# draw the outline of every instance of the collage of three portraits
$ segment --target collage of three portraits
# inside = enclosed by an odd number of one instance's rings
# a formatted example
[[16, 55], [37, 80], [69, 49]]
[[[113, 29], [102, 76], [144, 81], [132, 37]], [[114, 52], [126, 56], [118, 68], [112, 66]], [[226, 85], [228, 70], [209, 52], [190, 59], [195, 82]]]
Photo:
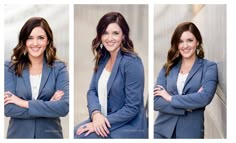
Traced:
[[151, 5], [152, 11], [149, 4], [76, 4], [72, 6], [67, 4], [30, 4], [26, 5], [14, 4], [7, 4], [3, 6], [4, 16], [4, 131], [0, 133], [2, 139], [35, 139], [39, 138], [48, 139], [68, 138], [79, 139], [196, 139], [223, 139], [227, 138], [226, 66], [227, 4], [157, 4]]

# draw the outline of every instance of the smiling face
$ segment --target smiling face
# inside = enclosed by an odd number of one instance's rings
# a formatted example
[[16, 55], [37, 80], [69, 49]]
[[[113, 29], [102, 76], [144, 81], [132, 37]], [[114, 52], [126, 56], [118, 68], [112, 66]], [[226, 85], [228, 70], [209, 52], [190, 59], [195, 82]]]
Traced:
[[183, 59], [191, 59], [196, 57], [196, 52], [195, 52], [197, 47], [199, 43], [194, 35], [189, 31], [184, 31], [186, 32], [183, 32], [180, 38], [178, 45], [178, 49], [180, 53], [181, 54]]
[[26, 45], [28, 54], [30, 60], [37, 59], [43, 59], [45, 49], [46, 49], [48, 43], [48, 39], [46, 33], [44, 29], [40, 27], [35, 27], [31, 32], [26, 41]]
[[103, 44], [107, 51], [109, 51], [111, 53], [115, 53], [119, 51], [122, 40], [124, 36], [123, 35], [122, 29], [121, 29], [119, 25], [115, 23], [112, 23], [108, 25], [104, 33], [101, 37], [102, 44]]

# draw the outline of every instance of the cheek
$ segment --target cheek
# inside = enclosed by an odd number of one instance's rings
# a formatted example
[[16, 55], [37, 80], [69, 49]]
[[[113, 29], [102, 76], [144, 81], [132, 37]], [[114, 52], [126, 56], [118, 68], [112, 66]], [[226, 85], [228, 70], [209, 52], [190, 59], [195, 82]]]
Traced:
[[31, 42], [30, 41], [26, 41], [25, 46], [28, 48], [31, 44]]

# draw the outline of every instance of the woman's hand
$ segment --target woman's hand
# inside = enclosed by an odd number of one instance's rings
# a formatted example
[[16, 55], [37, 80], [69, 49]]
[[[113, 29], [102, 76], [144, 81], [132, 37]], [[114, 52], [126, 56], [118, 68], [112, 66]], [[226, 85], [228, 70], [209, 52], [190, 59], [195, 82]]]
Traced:
[[97, 135], [99, 135], [103, 137], [108, 137], [106, 136], [110, 133], [107, 127], [108, 125], [109, 129], [111, 127], [109, 122], [106, 117], [105, 117], [99, 112], [93, 111], [95, 112], [96, 112], [96, 113], [92, 115], [93, 123], [92, 121], [93, 125], [93, 126]]
[[198, 92], [202, 92], [204, 90], [202, 86], [198, 91]]
[[4, 92], [4, 105], [11, 104], [9, 103], [14, 104], [20, 107], [27, 108], [28, 108], [29, 104], [28, 106], [28, 101], [24, 100], [20, 98], [8, 91], [6, 92]]
[[54, 94], [50, 100], [51, 101], [57, 101], [61, 99], [62, 97], [63, 95], [64, 97], [64, 92], [60, 90], [57, 90]]
[[88, 132], [83, 136], [87, 136], [91, 133], [95, 132], [93, 125], [93, 123], [91, 122], [89, 123], [88, 123], [79, 127], [76, 132], [77, 135], [81, 135], [83, 133]]
[[157, 85], [154, 89], [154, 96], [159, 96], [163, 97], [166, 101], [170, 102], [172, 100], [172, 96], [170, 95], [169, 94], [161, 85]]

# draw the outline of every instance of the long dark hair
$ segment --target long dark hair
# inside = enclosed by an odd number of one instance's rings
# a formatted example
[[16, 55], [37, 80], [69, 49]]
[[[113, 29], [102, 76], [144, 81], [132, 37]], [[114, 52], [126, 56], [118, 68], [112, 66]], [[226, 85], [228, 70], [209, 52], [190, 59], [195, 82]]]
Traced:
[[180, 53], [179, 52], [178, 47], [179, 41], [183, 32], [188, 31], [192, 33], [195, 37], [199, 44], [197, 48], [198, 51], [199, 49], [199, 52], [196, 51], [196, 53], [197, 57], [202, 58], [204, 58], [204, 51], [202, 45], [202, 39], [201, 34], [199, 30], [194, 23], [190, 22], [184, 22], [180, 24], [176, 27], [176, 28], [172, 36], [171, 41], [171, 47], [168, 52], [167, 61], [164, 66], [166, 69], [165, 77], [166, 76], [167, 76], [172, 68], [173, 68], [173, 66], [177, 64], [182, 57]]
[[121, 44], [121, 50], [122, 54], [135, 54], [132, 40], [130, 40], [129, 35], [130, 30], [128, 25], [125, 19], [120, 13], [116, 12], [110, 12], [106, 14], [99, 20], [99, 21], [96, 29], [97, 33], [96, 37], [93, 39], [92, 44], [92, 49], [93, 53], [95, 56], [95, 64], [94, 71], [97, 71], [100, 59], [105, 56], [109, 52], [104, 48], [100, 48], [101, 41], [101, 37], [105, 32], [109, 24], [114, 23], [118, 24], [120, 27], [123, 33], [124, 37]]
[[16, 75], [21, 76], [24, 69], [24, 68], [30, 64], [31, 64], [27, 51], [26, 42], [32, 30], [36, 27], [41, 27], [45, 32], [47, 36], [48, 42], [48, 44], [44, 53], [44, 56], [48, 65], [52, 66], [53, 62], [57, 59], [56, 54], [56, 49], [53, 44], [53, 34], [51, 29], [49, 25], [45, 19], [40, 17], [33, 17], [26, 21], [26, 22], [23, 26], [20, 32], [17, 46], [13, 49], [13, 53], [11, 57], [11, 61], [12, 63], [11, 67], [14, 67], [14, 69], [16, 73]]

